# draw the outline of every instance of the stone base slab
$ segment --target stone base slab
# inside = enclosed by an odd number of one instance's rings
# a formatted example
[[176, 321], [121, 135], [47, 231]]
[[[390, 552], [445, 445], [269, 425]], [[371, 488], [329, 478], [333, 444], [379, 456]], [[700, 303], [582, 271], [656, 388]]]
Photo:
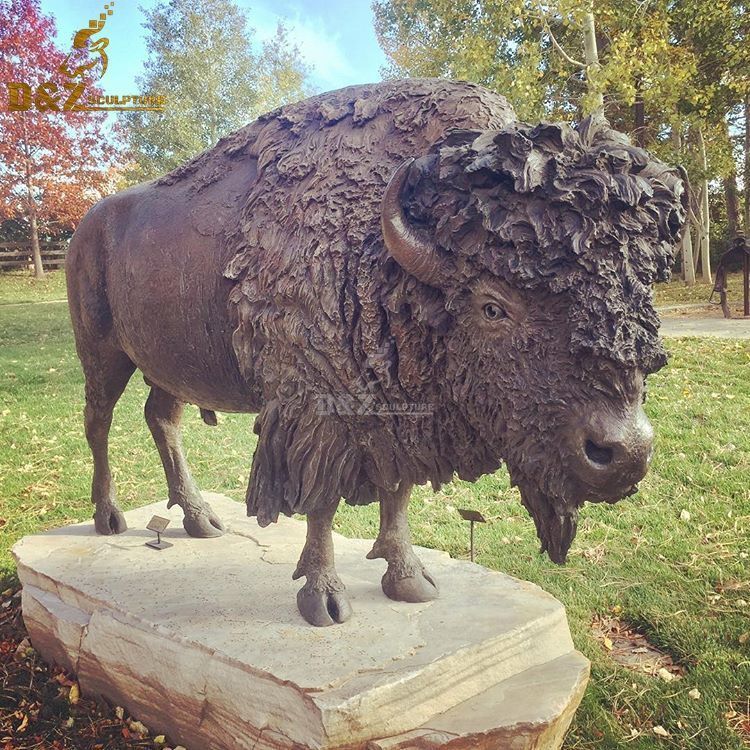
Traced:
[[[156, 503], [126, 513], [129, 530], [120, 536], [96, 536], [92, 523], [79, 524], [24, 538], [13, 547], [23, 588], [23, 615], [34, 646], [44, 657], [76, 673], [83, 693], [106, 696], [155, 730], [194, 750], [298, 750], [318, 748], [393, 750], [447, 748], [542, 750], [559, 748], [588, 680], [588, 661], [573, 648], [563, 606], [540, 588], [434, 550], [417, 548], [417, 553], [440, 585], [440, 599], [424, 604], [397, 603], [386, 598], [379, 586], [386, 562], [364, 559], [373, 542], [335, 536], [337, 568], [348, 589], [355, 615], [346, 623], [326, 628], [311, 628], [296, 611], [296, 593], [301, 584], [290, 579], [304, 542], [305, 522], [285, 518], [264, 530], [245, 515], [244, 505], [206, 492], [206, 498], [228, 527], [225, 536], [213, 539], [190, 539], [181, 528], [181, 510]], [[144, 545], [155, 535], [144, 528], [153, 514], [174, 519], [163, 537], [174, 545], [159, 552]]]

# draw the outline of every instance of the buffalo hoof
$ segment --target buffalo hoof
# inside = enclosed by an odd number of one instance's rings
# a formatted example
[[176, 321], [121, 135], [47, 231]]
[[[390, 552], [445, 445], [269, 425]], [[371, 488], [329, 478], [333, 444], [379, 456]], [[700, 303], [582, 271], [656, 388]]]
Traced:
[[422, 569], [407, 577], [397, 577], [388, 570], [382, 579], [380, 584], [386, 596], [393, 600], [412, 603], [429, 602], [439, 597], [438, 586], [428, 572]]
[[206, 538], [217, 537], [223, 535], [225, 531], [225, 527], [217, 515], [209, 507], [205, 507], [195, 514], [186, 514], [183, 520], [183, 526], [189, 536], [197, 538]]
[[117, 506], [113, 505], [107, 505], [95, 510], [94, 517], [95, 529], [98, 534], [103, 535], [121, 534], [127, 530], [127, 524], [123, 514]]
[[345, 591], [337, 591], [317, 590], [310, 588], [306, 585], [297, 593], [297, 603], [299, 612], [307, 622], [316, 627], [323, 627], [347, 621], [352, 616], [352, 609]]

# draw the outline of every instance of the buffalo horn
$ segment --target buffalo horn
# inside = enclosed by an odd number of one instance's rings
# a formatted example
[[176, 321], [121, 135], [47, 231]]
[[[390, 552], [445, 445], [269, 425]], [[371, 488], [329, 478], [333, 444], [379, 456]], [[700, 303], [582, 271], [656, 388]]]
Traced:
[[438, 286], [444, 276], [443, 263], [434, 244], [421, 233], [408, 223], [400, 199], [401, 191], [409, 169], [414, 160], [409, 158], [396, 171], [387, 185], [382, 202], [381, 215], [381, 224], [385, 245], [389, 253], [403, 269], [428, 285]]

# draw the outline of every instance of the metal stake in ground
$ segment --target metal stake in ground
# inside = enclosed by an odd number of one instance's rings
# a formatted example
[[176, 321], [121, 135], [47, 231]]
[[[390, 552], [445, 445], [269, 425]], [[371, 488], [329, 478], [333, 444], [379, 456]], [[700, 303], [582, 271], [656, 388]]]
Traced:
[[480, 512], [468, 509], [458, 509], [458, 512], [464, 520], [470, 522], [470, 558], [473, 563], [475, 559], [474, 536], [474, 526], [475, 522], [486, 523], [486, 520]]
[[157, 533], [157, 541], [150, 540], [145, 543], [145, 545], [158, 550], [162, 550], [173, 546], [171, 543], [161, 540], [161, 535], [170, 523], [170, 519], [157, 516], [153, 516], [146, 528]]

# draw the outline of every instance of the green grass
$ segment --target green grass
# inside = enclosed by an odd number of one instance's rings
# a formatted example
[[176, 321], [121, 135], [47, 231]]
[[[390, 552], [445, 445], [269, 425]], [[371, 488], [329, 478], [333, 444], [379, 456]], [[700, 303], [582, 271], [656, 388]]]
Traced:
[[[688, 287], [681, 279], [677, 278], [669, 283], [656, 284], [654, 294], [656, 306], [683, 304], [708, 304], [711, 294], [714, 285], [704, 284], [699, 280], [694, 286]], [[729, 302], [742, 299], [742, 272], [730, 273], [727, 280]], [[718, 295], [714, 295], [714, 301], [718, 301]]]
[[61, 300], [65, 300], [67, 296], [66, 291], [65, 272], [61, 270], [47, 272], [43, 280], [36, 280], [28, 270], [0, 271], [0, 305]]
[[[592, 678], [565, 747], [590, 750], [677, 748], [701, 750], [739, 750], [744, 746], [724, 715], [750, 696], [750, 642], [740, 643], [740, 637], [750, 626], [750, 571], [750, 342], [670, 340], [671, 365], [650, 379], [647, 409], [658, 431], [658, 448], [653, 468], [638, 495], [614, 507], [586, 506], [568, 565], [559, 568], [538, 555], [534, 528], [503, 470], [472, 485], [458, 480], [438, 493], [419, 487], [409, 510], [416, 543], [444, 549], [457, 557], [467, 556], [467, 530], [454, 509], [474, 506], [494, 521], [477, 529], [478, 563], [539, 584], [565, 603], [576, 645], [592, 662]], [[10, 546], [22, 535], [92, 516], [88, 498], [91, 467], [81, 419], [83, 389], [65, 302], [0, 308], [0, 577], [13, 576]], [[120, 500], [127, 509], [166, 496], [161, 466], [141, 414], [148, 389], [136, 375], [117, 407], [110, 448]], [[199, 420], [197, 408], [186, 411], [185, 444], [195, 477], [202, 487], [242, 499], [255, 440], [248, 415], [223, 416], [218, 427], [208, 428]], [[591, 632], [592, 617], [614, 612], [645, 634], [686, 669], [683, 679], [669, 683], [616, 666]], [[336, 520], [337, 530], [348, 535], [375, 536], [378, 508], [341, 508]], [[659, 739], [650, 730], [657, 723], [667, 728], [672, 738]], [[27, 293], [22, 290], [0, 292], [0, 300]], [[697, 686], [702, 699], [690, 700], [688, 692]], [[679, 520], [683, 509], [690, 513], [690, 521]], [[640, 733], [631, 741], [631, 727]]]

